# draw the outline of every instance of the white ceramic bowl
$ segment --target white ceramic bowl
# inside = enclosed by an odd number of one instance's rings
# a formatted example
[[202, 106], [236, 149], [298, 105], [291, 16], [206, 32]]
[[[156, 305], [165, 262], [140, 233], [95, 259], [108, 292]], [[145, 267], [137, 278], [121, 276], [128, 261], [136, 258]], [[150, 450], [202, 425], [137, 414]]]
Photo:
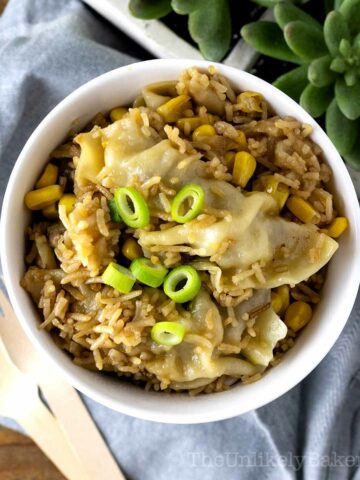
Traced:
[[209, 67], [209, 62], [188, 60], [153, 60], [120, 68], [105, 74], [80, 87], [52, 110], [36, 129], [26, 144], [15, 165], [6, 192], [2, 211], [1, 228], [1, 256], [6, 286], [16, 313], [33, 344], [48, 357], [74, 387], [101, 403], [120, 412], [148, 420], [178, 423], [197, 423], [218, 420], [238, 415], [259, 407], [279, 397], [298, 383], [316, 367], [334, 344], [346, 322], [356, 297], [359, 282], [360, 248], [360, 226], [358, 201], [348, 173], [342, 160], [328, 137], [312, 118], [297, 104], [283, 93], [264, 81], [244, 72], [221, 65], [216, 65], [219, 71], [228, 77], [235, 86], [241, 89], [261, 92], [279, 115], [290, 115], [313, 126], [312, 139], [319, 144], [333, 173], [338, 209], [349, 218], [350, 228], [340, 239], [340, 247], [330, 264], [320, 303], [316, 309], [313, 320], [301, 334], [296, 343], [277, 367], [269, 370], [260, 381], [247, 385], [236, 385], [231, 390], [216, 394], [191, 397], [185, 394], [170, 395], [163, 393], [147, 392], [120, 379], [88, 371], [74, 365], [66, 354], [55, 346], [48, 333], [38, 330], [39, 316], [29, 296], [20, 286], [20, 280], [24, 272], [25, 229], [31, 219], [23, 204], [24, 194], [31, 189], [47, 161], [48, 155], [65, 137], [74, 122], [80, 128], [99, 111], [107, 111], [118, 104], [130, 104], [145, 84], [163, 80], [176, 79], [182, 70], [195, 64], [200, 67]]

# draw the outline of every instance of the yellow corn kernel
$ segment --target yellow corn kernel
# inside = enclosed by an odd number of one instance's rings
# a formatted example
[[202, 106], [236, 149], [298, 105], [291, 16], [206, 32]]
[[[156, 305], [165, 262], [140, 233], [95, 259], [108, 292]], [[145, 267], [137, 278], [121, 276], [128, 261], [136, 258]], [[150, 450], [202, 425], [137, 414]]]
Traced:
[[173, 98], [157, 108], [157, 112], [161, 115], [166, 122], [174, 122], [183, 116], [184, 111], [191, 108], [190, 97], [186, 95], [180, 95]]
[[271, 302], [272, 308], [277, 315], [281, 310], [282, 308], [282, 300], [280, 295], [275, 292], [271, 292]]
[[300, 220], [305, 223], [313, 223], [317, 220], [319, 215], [311, 205], [307, 201], [300, 197], [295, 195], [291, 195], [288, 199], [286, 203], [287, 208]]
[[42, 209], [42, 212], [45, 217], [45, 218], [49, 219], [54, 220], [58, 218], [58, 210], [56, 204], [57, 203], [52, 203], [52, 204]]
[[59, 206], [65, 206], [66, 213], [68, 214], [73, 210], [76, 199], [76, 196], [73, 194], [64, 194], [59, 201]]
[[197, 141], [203, 137], [209, 137], [214, 136], [216, 135], [216, 131], [214, 127], [212, 125], [208, 124], [204, 124], [196, 128], [192, 135], [192, 137], [193, 141]]
[[262, 106], [262, 102], [263, 98], [261, 94], [256, 92], [247, 91], [239, 94], [237, 98], [237, 102], [240, 106], [241, 110], [246, 113], [257, 112], [261, 113], [263, 110]]
[[37, 189], [46, 187], [52, 185], [56, 184], [58, 173], [58, 167], [50, 163], [48, 163], [45, 168], [43, 172], [37, 182], [35, 186]]
[[289, 191], [287, 186], [282, 184], [272, 175], [267, 175], [261, 178], [266, 192], [273, 196], [278, 205], [280, 210], [283, 208], [289, 196]]
[[311, 320], [312, 316], [312, 309], [309, 304], [302, 301], [296, 301], [289, 306], [286, 311], [285, 316], [285, 324], [294, 331], [296, 332], [301, 329]]
[[348, 228], [348, 221], [346, 217], [336, 217], [330, 225], [327, 230], [327, 233], [330, 237], [337, 238]]
[[128, 109], [122, 107], [118, 107], [113, 109], [110, 111], [110, 118], [112, 122], [114, 122], [120, 120], [128, 111]]
[[122, 254], [127, 258], [130, 260], [133, 260], [142, 256], [143, 254], [142, 250], [139, 244], [132, 238], [127, 238], [123, 244], [122, 249]]
[[244, 132], [240, 131], [238, 131], [238, 135], [237, 138], [234, 139], [237, 144], [239, 145], [239, 149], [242, 150], [247, 150], [248, 146], [246, 136]]
[[283, 285], [274, 289], [274, 292], [280, 297], [281, 301], [281, 308], [277, 313], [281, 315], [283, 314], [288, 307], [290, 302], [290, 297], [289, 286], [287, 285]]
[[58, 185], [52, 185], [31, 191], [26, 194], [24, 199], [26, 207], [32, 210], [40, 210], [48, 206], [57, 201], [61, 198], [62, 194], [62, 188]]
[[235, 158], [233, 170], [233, 179], [234, 183], [235, 183], [243, 188], [245, 188], [248, 182], [254, 173], [257, 165], [255, 158], [249, 153], [244, 151], [236, 153]]
[[201, 118], [199, 116], [196, 116], [192, 117], [184, 117], [177, 120], [176, 124], [179, 129], [183, 131], [190, 131], [190, 132], [194, 130], [202, 124]]
[[229, 151], [225, 153], [224, 158], [225, 165], [230, 169], [232, 169], [234, 165], [235, 158], [236, 152], [232, 151]]

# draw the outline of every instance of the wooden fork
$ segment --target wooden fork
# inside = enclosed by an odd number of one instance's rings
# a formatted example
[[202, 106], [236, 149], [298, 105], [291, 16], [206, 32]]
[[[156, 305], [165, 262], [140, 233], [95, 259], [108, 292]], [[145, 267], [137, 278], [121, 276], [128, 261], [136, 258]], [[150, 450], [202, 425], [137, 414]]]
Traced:
[[47, 402], [56, 418], [61, 429], [72, 448], [80, 464], [85, 477], [77, 477], [76, 480], [84, 478], [88, 480], [125, 480], [124, 476], [115, 462], [110, 452], [75, 389], [65, 381], [52, 365], [34, 348], [21, 327], [8, 300], [0, 289], [0, 334], [6, 346], [7, 352], [18, 369], [32, 377], [39, 386]]
[[21, 373], [12, 362], [1, 339], [0, 341], [0, 414], [7, 417], [14, 419], [20, 424], [68, 480], [89, 480], [69, 445], [66, 438], [60, 428], [57, 421], [43, 403], [38, 394], [38, 387], [29, 377]]

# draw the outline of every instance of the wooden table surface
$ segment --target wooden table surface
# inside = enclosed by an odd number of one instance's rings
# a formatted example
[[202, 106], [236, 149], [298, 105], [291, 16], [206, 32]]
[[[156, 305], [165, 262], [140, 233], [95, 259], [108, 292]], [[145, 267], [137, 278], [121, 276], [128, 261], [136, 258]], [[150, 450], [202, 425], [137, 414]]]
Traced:
[[40, 450], [29, 437], [0, 426], [0, 480], [66, 480], [64, 476], [60, 473]]

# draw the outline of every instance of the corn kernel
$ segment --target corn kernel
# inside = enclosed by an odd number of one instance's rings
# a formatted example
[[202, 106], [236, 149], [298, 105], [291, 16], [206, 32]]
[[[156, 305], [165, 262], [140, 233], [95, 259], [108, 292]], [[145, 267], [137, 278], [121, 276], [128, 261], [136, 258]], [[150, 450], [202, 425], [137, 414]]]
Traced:
[[257, 112], [261, 113], [263, 110], [262, 106], [262, 102], [263, 98], [261, 94], [256, 92], [247, 91], [239, 94], [237, 98], [237, 102], [240, 106], [241, 110], [246, 113]]
[[348, 221], [346, 217], [336, 217], [330, 225], [327, 230], [327, 233], [330, 237], [337, 238], [342, 235], [342, 234], [348, 227]]
[[266, 192], [273, 196], [278, 205], [280, 210], [283, 208], [289, 196], [288, 187], [279, 183], [279, 181], [272, 175], [267, 175], [261, 178]]
[[288, 307], [290, 302], [290, 298], [289, 287], [288, 285], [283, 285], [274, 289], [274, 291], [280, 298], [282, 303], [281, 308], [278, 313], [282, 315]]
[[201, 118], [198, 116], [194, 116], [192, 117], [187, 117], [181, 118], [177, 120], [176, 124], [179, 129], [183, 131], [190, 131], [190, 132], [194, 130], [202, 124]]
[[61, 198], [59, 202], [59, 206], [65, 206], [66, 213], [68, 214], [73, 210], [76, 199], [76, 196], [73, 194], [64, 194]]
[[157, 108], [157, 112], [161, 115], [166, 122], [174, 122], [183, 116], [184, 111], [191, 108], [190, 97], [186, 95], [180, 95], [173, 98]]
[[123, 244], [122, 249], [122, 254], [127, 258], [130, 260], [133, 260], [142, 256], [143, 254], [142, 250], [139, 244], [132, 238], [127, 238]]
[[38, 189], [53, 185], [56, 183], [58, 174], [58, 167], [50, 163], [48, 163], [45, 168], [43, 172], [37, 182], [35, 186]]
[[27, 207], [32, 210], [40, 210], [48, 206], [57, 201], [61, 198], [62, 194], [62, 188], [58, 185], [52, 185], [31, 191], [26, 194], [24, 200]]
[[311, 205], [307, 201], [300, 197], [295, 195], [291, 195], [285, 204], [290, 211], [292, 213], [304, 223], [314, 223], [319, 219], [319, 215]]
[[58, 210], [56, 204], [57, 203], [52, 203], [52, 204], [42, 209], [42, 212], [45, 217], [45, 218], [49, 219], [54, 220], [58, 218]]
[[198, 127], [205, 124], [213, 125], [220, 118], [212, 114], [207, 113], [203, 116], [183, 117], [177, 120], [176, 124], [179, 129], [185, 132], [192, 132]]
[[240, 131], [238, 131], [238, 136], [233, 140], [239, 145], [239, 149], [242, 150], [247, 150], [248, 146], [246, 136], [244, 132]]
[[214, 136], [216, 135], [216, 131], [214, 127], [212, 125], [208, 124], [204, 124], [196, 128], [192, 135], [192, 137], [193, 141], [197, 141], [202, 137]]
[[275, 292], [271, 292], [271, 302], [272, 308], [277, 315], [281, 310], [282, 308], [282, 300], [280, 295]]
[[285, 316], [285, 324], [294, 331], [296, 332], [301, 329], [311, 320], [312, 316], [312, 309], [309, 304], [302, 301], [296, 301], [289, 306], [286, 311]]
[[257, 165], [255, 158], [251, 154], [247, 152], [242, 151], [237, 153], [236, 152], [233, 171], [233, 181], [237, 184], [243, 188], [245, 188], [248, 182], [254, 173]]
[[121, 107], [119, 107], [112, 109], [110, 112], [110, 118], [112, 122], [114, 122], [119, 120], [129, 111], [125, 108]]
[[230, 169], [232, 169], [234, 165], [234, 163], [236, 152], [232, 151], [229, 151], [225, 153], [224, 158], [225, 165]]

